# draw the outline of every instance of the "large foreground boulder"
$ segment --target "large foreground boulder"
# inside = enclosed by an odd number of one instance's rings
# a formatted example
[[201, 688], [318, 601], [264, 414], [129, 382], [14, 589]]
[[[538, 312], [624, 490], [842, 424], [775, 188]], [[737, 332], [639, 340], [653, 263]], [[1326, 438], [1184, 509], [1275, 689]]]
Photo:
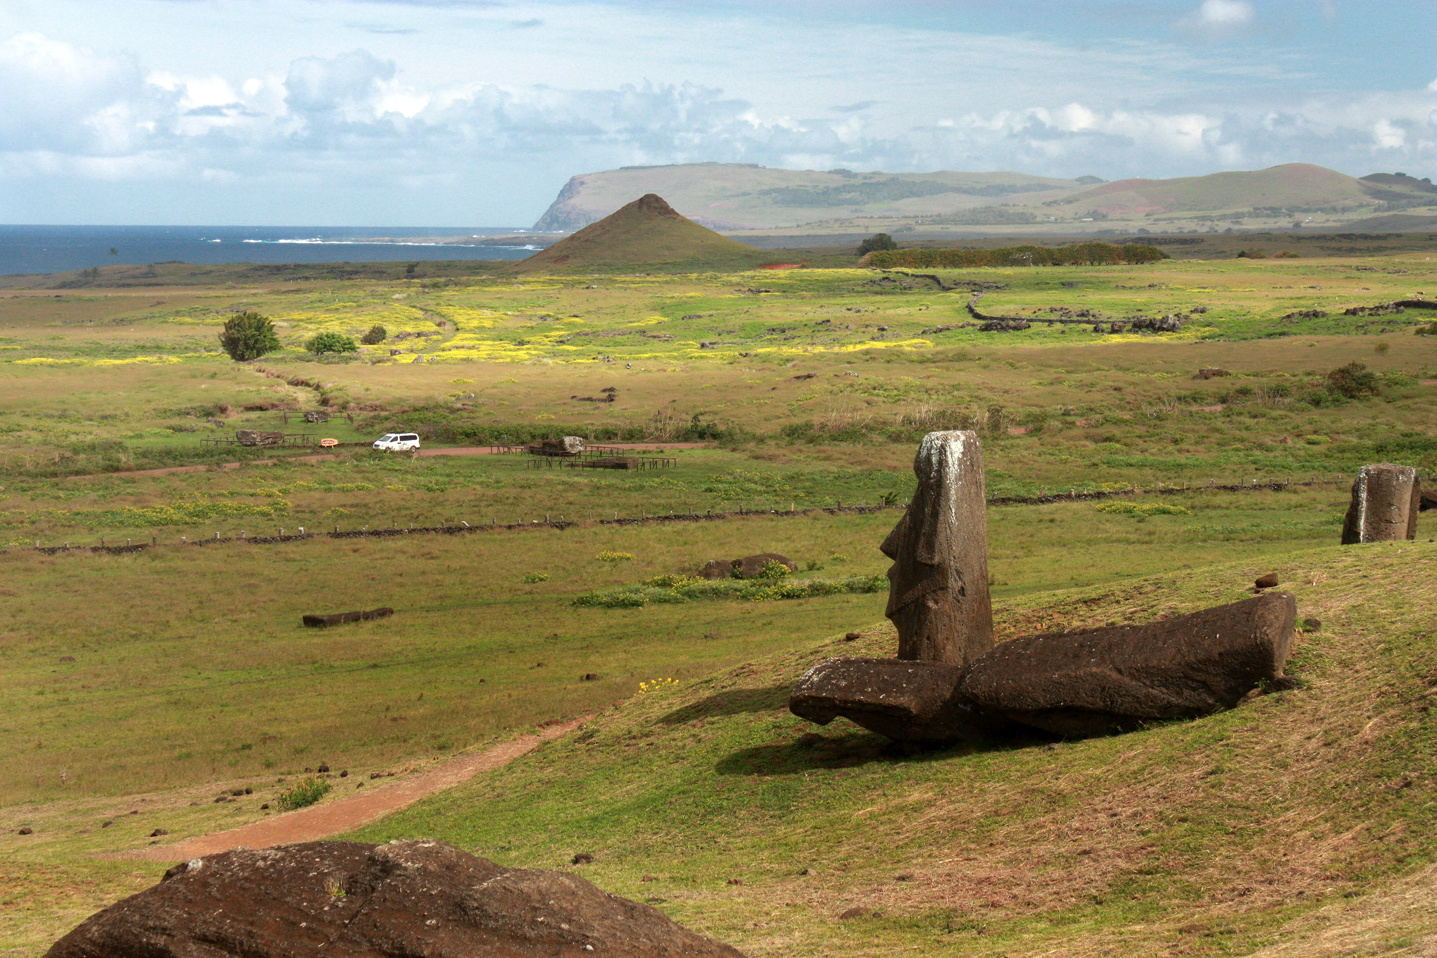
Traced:
[[237, 849], [174, 866], [159, 884], [93, 915], [52, 947], [47, 958], [302, 958], [328, 956], [351, 958], [576, 958], [587, 956], [634, 958], [743, 958], [736, 949], [684, 929], [650, 906], [607, 894], [583, 879], [562, 872], [509, 869], [436, 841], [409, 841], [378, 846], [344, 842], [313, 842], [261, 850]]
[[1201, 717], [1235, 706], [1250, 690], [1282, 676], [1294, 632], [1297, 604], [1289, 592], [1268, 592], [1258, 597], [1144, 625], [1027, 636], [1001, 643], [977, 658], [969, 668], [896, 659], [838, 659], [814, 667], [799, 681], [790, 697], [790, 710], [822, 725], [841, 715], [872, 731], [900, 741], [939, 743], [985, 737], [1021, 726], [1075, 739], [1131, 729], [1148, 722]]

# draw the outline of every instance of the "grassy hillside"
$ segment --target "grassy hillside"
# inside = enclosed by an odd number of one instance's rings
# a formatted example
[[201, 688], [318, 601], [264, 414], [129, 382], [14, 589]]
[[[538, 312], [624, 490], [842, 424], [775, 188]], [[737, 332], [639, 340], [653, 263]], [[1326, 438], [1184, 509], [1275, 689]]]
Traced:
[[1044, 627], [1136, 622], [1240, 598], [1255, 572], [1275, 568], [1298, 599], [1300, 615], [1322, 623], [1300, 636], [1291, 668], [1302, 688], [1257, 699], [1221, 716], [1084, 742], [1028, 741], [982, 749], [903, 754], [843, 720], [821, 730], [786, 712], [786, 693], [807, 666], [834, 655], [891, 654], [896, 639], [886, 624], [867, 628], [861, 642], [828, 639], [715, 676], [632, 698], [511, 768], [431, 800], [359, 833], [365, 840], [438, 836], [508, 864], [564, 868], [579, 851], [595, 857], [580, 873], [619, 894], [654, 901], [673, 916], [759, 956], [1250, 954], [1266, 947], [1305, 955], [1417, 953], [1437, 935], [1430, 885], [1437, 737], [1429, 707], [1437, 690], [1437, 653], [1430, 639], [1431, 588], [1397, 588], [1437, 569], [1437, 550], [1425, 543], [1307, 550], [1131, 580], [1115, 587], [1051, 593], [998, 605], [1000, 638]]
[[1104, 184], [1070, 198], [1065, 205], [1098, 211], [1108, 215], [1208, 212], [1244, 210], [1256, 207], [1282, 208], [1295, 211], [1311, 207], [1356, 206], [1372, 202], [1361, 180], [1309, 164], [1287, 164], [1260, 171], [1223, 173], [1163, 180], [1130, 179]]
[[[554, 276], [466, 271], [408, 277], [403, 266], [266, 272], [238, 266], [196, 286], [181, 266], [18, 281], [0, 293], [0, 584], [7, 611], [0, 639], [0, 955], [32, 955], [91, 911], [155, 880], [162, 869], [102, 856], [258, 819], [287, 779], [323, 762], [351, 772], [337, 795], [388, 771], [403, 774], [549, 719], [599, 711], [589, 735], [366, 834], [437, 833], [504, 862], [560, 866], [580, 850], [597, 855], [590, 877], [760, 954], [1246, 953], [1284, 941], [1361, 953], [1423, 940], [1431, 752], [1421, 691], [1434, 673], [1424, 633], [1431, 544], [1336, 549], [1348, 481], [1360, 464], [1389, 460], [1437, 471], [1431, 413], [1437, 358], [1431, 311], [1370, 309], [1437, 288], [1429, 251], [1367, 257], [1169, 261], [1149, 266], [939, 271], [938, 280], [855, 269]], [[801, 584], [874, 577], [888, 566], [875, 548], [912, 487], [912, 450], [929, 429], [981, 429], [990, 495], [1141, 487], [1119, 501], [992, 506], [989, 565], [1005, 635], [1083, 623], [1134, 621], [1239, 597], [1255, 575], [1276, 570], [1323, 629], [1303, 636], [1297, 667], [1308, 685], [1208, 721], [1060, 747], [895, 757], [853, 730], [811, 731], [781, 711], [785, 690], [805, 664], [826, 653], [891, 649], [881, 593], [677, 600], [669, 581], [711, 560], [773, 550], [795, 558]], [[625, 471], [535, 468], [525, 455], [392, 457], [352, 445], [318, 461], [209, 443], [246, 427], [363, 443], [392, 428], [419, 430], [427, 450], [556, 434], [708, 445], [671, 449], [668, 468]], [[233, 364], [216, 349], [223, 318], [245, 308], [273, 316], [284, 348], [254, 364]], [[389, 338], [346, 361], [317, 361], [301, 345], [318, 331], [357, 336], [379, 323]], [[300, 614], [393, 606], [393, 618], [323, 632], [301, 628]], [[1176, 334], [1094, 333], [1092, 323], [1174, 312], [1187, 317]], [[974, 287], [985, 312], [1029, 318], [1027, 331], [982, 332], [965, 309]], [[742, 518], [614, 524], [620, 518], [742, 510]], [[623, 608], [575, 604], [598, 589], [649, 597]], [[240, 467], [150, 476], [130, 469], [238, 461]], [[303, 527], [308, 537], [270, 545], [246, 541]], [[136, 553], [89, 551], [101, 542], [156, 544]], [[347, 532], [466, 527], [369, 539]], [[640, 694], [641, 683], [667, 677], [677, 688]], [[1346, 915], [1381, 915], [1367, 930]]]

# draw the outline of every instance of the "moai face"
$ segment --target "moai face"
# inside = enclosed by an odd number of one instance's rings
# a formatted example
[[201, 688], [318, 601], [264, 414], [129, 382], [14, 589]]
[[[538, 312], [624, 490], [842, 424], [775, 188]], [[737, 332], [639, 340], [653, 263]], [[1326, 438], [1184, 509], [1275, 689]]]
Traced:
[[899, 658], [965, 664], [992, 645], [992, 628], [986, 564], [986, 504], [980, 443], [975, 433], [965, 431], [935, 432], [925, 437], [913, 464], [919, 482], [910, 506], [879, 549], [894, 562], [889, 570], [890, 596], [885, 614], [893, 621], [899, 633]]

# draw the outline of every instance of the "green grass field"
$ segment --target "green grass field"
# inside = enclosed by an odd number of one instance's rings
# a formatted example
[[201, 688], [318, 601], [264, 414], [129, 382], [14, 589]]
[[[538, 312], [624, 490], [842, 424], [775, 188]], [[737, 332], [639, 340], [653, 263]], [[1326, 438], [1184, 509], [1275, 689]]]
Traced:
[[[153, 882], [163, 869], [102, 856], [248, 821], [294, 776], [322, 763], [366, 774], [420, 768], [548, 720], [597, 713], [582, 733], [362, 831], [366, 839], [428, 835], [511, 865], [559, 867], [579, 850], [596, 854], [584, 875], [757, 955], [1418, 954], [1430, 939], [1432, 764], [1429, 544], [1337, 548], [1351, 474], [1368, 461], [1436, 468], [1437, 337], [1416, 334], [1437, 311], [1342, 315], [1437, 288], [1426, 253], [1343, 259], [1172, 261], [1140, 267], [943, 271], [945, 282], [989, 282], [982, 311], [1033, 319], [1025, 332], [985, 333], [968, 324], [967, 292], [857, 269], [544, 279], [478, 269], [406, 280], [402, 267], [254, 274], [220, 268], [106, 268], [94, 285], [31, 278], [0, 288], [0, 731], [0, 955], [35, 955], [91, 911]], [[1304, 686], [1211, 719], [1060, 747], [896, 757], [853, 726], [816, 731], [784, 711], [787, 689], [805, 666], [829, 654], [892, 654], [882, 592], [757, 601], [717, 597], [608, 609], [575, 601], [763, 550], [793, 557], [799, 584], [875, 577], [889, 565], [876, 548], [900, 513], [832, 508], [907, 501], [915, 443], [930, 429], [979, 429], [992, 497], [1139, 486], [1127, 512], [1084, 501], [990, 508], [990, 571], [1002, 635], [1142, 619], [1236, 599], [1258, 574], [1276, 570], [1323, 629], [1304, 635], [1295, 665]], [[327, 459], [208, 443], [248, 427], [365, 443], [391, 428], [420, 431], [426, 450], [561, 435], [670, 444], [670, 468], [636, 471], [534, 468], [526, 455], [396, 457], [344, 446]], [[233, 364], [218, 351], [217, 329], [241, 308], [273, 316], [285, 348], [251, 364]], [[1181, 333], [1132, 335], [1043, 323], [1064, 307], [1111, 320], [1182, 312]], [[315, 361], [299, 344], [319, 330], [357, 336], [380, 322], [390, 339], [348, 361]], [[325, 631], [302, 628], [301, 614], [393, 606], [394, 617]], [[473, 532], [339, 539], [323, 533], [465, 525]], [[615, 524], [602, 519], [745, 510], [715, 521]], [[1355, 362], [1370, 374], [1350, 396], [1330, 374]], [[249, 785], [254, 798], [214, 806], [217, 790]], [[89, 550], [101, 544], [154, 544], [130, 555]], [[296, 534], [279, 545], [207, 540]]]

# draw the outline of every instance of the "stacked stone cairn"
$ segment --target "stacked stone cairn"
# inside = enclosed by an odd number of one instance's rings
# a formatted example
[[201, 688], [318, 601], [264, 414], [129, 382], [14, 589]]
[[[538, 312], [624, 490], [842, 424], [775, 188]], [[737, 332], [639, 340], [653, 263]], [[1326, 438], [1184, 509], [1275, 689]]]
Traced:
[[919, 486], [907, 511], [880, 548], [893, 561], [887, 614], [898, 630], [899, 647], [896, 659], [850, 658], [825, 661], [806, 672], [790, 695], [791, 712], [824, 726], [840, 715], [871, 731], [901, 742], [940, 745], [1038, 731], [1072, 739], [1129, 730], [1150, 722], [1199, 717], [1231, 708], [1263, 683], [1285, 684], [1283, 670], [1293, 638], [1296, 608], [1292, 594], [1274, 590], [1247, 600], [1149, 624], [1027, 636], [994, 645], [986, 556], [986, 502], [981, 444], [974, 431], [947, 431], [926, 435], [914, 461]]

